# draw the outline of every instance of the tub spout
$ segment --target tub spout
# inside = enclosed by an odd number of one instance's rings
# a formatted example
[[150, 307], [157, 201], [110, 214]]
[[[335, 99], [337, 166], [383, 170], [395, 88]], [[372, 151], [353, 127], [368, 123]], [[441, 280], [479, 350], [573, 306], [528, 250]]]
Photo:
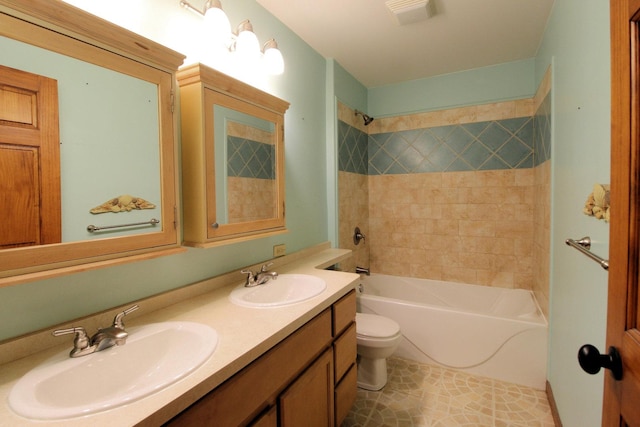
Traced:
[[370, 270], [371, 269], [367, 268], [356, 266], [355, 272], [358, 274], [365, 274], [368, 276], [370, 276]]

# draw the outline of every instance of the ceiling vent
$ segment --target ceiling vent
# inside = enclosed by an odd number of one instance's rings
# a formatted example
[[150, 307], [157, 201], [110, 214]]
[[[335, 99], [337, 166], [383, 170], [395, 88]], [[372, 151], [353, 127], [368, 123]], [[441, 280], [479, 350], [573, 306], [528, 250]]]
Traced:
[[433, 16], [435, 12], [433, 5], [433, 0], [388, 0], [385, 3], [398, 25], [404, 25], [425, 20]]

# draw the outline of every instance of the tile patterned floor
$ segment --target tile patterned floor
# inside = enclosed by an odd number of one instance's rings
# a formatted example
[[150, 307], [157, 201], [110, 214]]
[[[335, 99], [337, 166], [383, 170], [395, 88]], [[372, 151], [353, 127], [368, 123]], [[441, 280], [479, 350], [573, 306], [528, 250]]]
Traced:
[[382, 391], [374, 392], [358, 389], [358, 395], [354, 406], [341, 427], [452, 427], [462, 426], [485, 427], [553, 427], [554, 423], [545, 392], [488, 378], [474, 376], [463, 372], [391, 357], [388, 361], [388, 383]]

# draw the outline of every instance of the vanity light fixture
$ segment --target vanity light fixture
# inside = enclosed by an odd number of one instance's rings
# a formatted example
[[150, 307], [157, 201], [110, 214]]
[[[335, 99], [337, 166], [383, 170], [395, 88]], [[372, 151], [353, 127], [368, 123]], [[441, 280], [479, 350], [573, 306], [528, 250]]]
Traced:
[[205, 23], [216, 39], [224, 43], [227, 49], [238, 57], [244, 66], [251, 66], [258, 63], [261, 57], [267, 72], [272, 75], [278, 75], [284, 73], [284, 60], [276, 42], [273, 38], [266, 42], [261, 49], [259, 40], [253, 31], [253, 27], [248, 18], [239, 24], [235, 33], [231, 31], [230, 22], [223, 10], [220, 0], [207, 0], [202, 11], [195, 7], [186, 0], [179, 0], [181, 6], [204, 17]]

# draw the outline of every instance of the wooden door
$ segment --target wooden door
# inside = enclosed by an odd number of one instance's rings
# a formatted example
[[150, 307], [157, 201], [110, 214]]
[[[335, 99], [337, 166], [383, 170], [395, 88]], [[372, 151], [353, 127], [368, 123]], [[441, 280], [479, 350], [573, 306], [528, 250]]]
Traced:
[[0, 65], [0, 249], [61, 242], [60, 170], [57, 81], [49, 78], [6, 67]]
[[622, 360], [622, 378], [618, 381], [610, 374], [605, 375], [605, 383], [602, 425], [607, 426], [640, 426], [640, 295], [638, 291], [640, 271], [638, 267], [640, 254], [640, 0], [611, 0], [612, 104], [611, 173], [611, 192], [610, 259], [608, 305], [607, 348], [617, 348]]

